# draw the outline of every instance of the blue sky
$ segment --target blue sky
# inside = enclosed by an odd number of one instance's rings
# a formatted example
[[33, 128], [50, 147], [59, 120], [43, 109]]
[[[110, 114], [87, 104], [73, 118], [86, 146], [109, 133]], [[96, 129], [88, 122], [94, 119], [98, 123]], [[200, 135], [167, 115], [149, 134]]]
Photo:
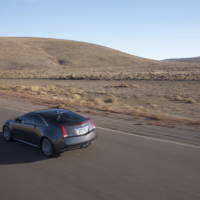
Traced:
[[179, 57], [187, 57], [200, 56], [200, 0], [4, 0], [0, 0], [0, 36], [21, 36], [44, 37], [67, 39], [96, 43], [117, 49], [139, 56], [155, 59], [161, 59]]

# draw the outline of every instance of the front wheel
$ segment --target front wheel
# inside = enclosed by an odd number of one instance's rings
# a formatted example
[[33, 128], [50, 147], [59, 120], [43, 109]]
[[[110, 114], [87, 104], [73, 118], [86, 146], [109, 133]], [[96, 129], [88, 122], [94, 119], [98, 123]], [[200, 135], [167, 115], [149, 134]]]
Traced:
[[45, 138], [41, 141], [41, 149], [43, 154], [47, 157], [52, 157], [54, 154], [54, 149], [53, 145], [49, 139]]
[[12, 141], [12, 135], [10, 130], [9, 127], [5, 126], [3, 129], [3, 136], [6, 141]]

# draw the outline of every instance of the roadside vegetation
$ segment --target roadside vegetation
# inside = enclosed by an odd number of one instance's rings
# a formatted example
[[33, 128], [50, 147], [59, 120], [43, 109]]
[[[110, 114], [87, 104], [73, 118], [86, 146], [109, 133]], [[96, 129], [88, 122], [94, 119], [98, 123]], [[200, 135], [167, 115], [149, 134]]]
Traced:
[[[52, 106], [58, 106], [66, 108], [73, 107], [83, 108], [87, 108], [93, 110], [102, 111], [105, 113], [118, 113], [125, 114], [136, 117], [142, 117], [151, 120], [169, 123], [182, 122], [189, 124], [200, 124], [200, 120], [187, 116], [182, 115], [178, 113], [182, 108], [177, 106], [173, 108], [172, 107], [173, 111], [177, 111], [177, 113], [171, 112], [171, 110], [166, 107], [165, 108], [157, 102], [152, 97], [147, 94], [144, 96], [139, 96], [144, 89], [144, 85], [138, 84], [137, 81], [133, 84], [131, 81], [127, 82], [121, 82], [117, 81], [112, 83], [108, 82], [101, 83], [102, 81], [98, 83], [102, 87], [96, 89], [89, 87], [83, 83], [79, 83], [77, 86], [71, 87], [72, 84], [76, 85], [77, 81], [71, 81], [71, 85], [58, 83], [59, 84], [55, 84], [56, 82], [51, 83], [51, 81], [46, 82], [42, 81], [40, 83], [36, 84], [37, 81], [27, 82], [28, 84], [24, 85], [24, 80], [19, 83], [15, 82], [15, 85], [12, 84], [13, 81], [5, 81], [1, 80], [0, 93], [13, 96], [27, 99], [32, 102]], [[166, 96], [165, 100], [169, 102], [173, 102], [181, 104], [187, 103], [195, 105], [199, 103], [195, 99], [184, 96], [173, 95], [171, 96]]]
[[184, 72], [169, 72], [165, 71], [143, 72], [109, 72], [108, 70], [104, 70], [107, 72], [94, 72], [88, 69], [86, 73], [82, 72], [78, 72], [56, 71], [44, 71], [36, 70], [38, 71], [30, 70], [22, 70], [24, 71], [15, 70], [9, 71], [11, 70], [6, 70], [0, 71], [0, 78], [3, 79], [14, 79], [18, 78], [23, 79], [32, 79], [63, 80], [119, 80], [123, 81], [132, 80], [158, 80], [185, 81], [196, 81], [200, 80], [200, 71], [192, 72], [182, 71]]

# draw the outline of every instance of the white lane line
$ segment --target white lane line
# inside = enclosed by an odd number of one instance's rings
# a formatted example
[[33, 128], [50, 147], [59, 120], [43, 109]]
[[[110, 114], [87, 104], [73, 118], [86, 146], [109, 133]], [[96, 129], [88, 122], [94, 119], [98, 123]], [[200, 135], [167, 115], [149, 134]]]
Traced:
[[191, 144], [181, 143], [183, 142], [178, 142], [166, 139], [162, 139], [149, 136], [138, 135], [134, 133], [125, 132], [125, 131], [116, 130], [108, 128], [101, 127], [97, 127], [97, 129], [99, 129], [111, 132], [112, 134], [116, 134], [116, 133], [118, 134], [131, 136], [141, 138], [148, 140], [156, 141], [158, 142], [167, 143], [183, 146], [193, 148], [200, 149], [200, 146], [195, 145]]

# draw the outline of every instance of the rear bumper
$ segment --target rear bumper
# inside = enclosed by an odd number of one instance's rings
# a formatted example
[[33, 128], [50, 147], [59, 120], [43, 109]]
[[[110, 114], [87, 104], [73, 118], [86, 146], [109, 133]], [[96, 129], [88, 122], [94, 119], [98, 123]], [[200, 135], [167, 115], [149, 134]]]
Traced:
[[96, 130], [94, 130], [89, 133], [85, 135], [72, 137], [66, 137], [62, 143], [61, 145], [61, 143], [57, 146], [56, 151], [59, 152], [63, 152], [63, 151], [76, 147], [74, 148], [78, 147], [77, 148], [94, 140], [97, 138]]
[[85, 135], [73, 137], [65, 138], [65, 141], [66, 147], [75, 145], [82, 144], [89, 142], [93, 140], [97, 137], [95, 129], [94, 131], [92, 131], [89, 133]]

